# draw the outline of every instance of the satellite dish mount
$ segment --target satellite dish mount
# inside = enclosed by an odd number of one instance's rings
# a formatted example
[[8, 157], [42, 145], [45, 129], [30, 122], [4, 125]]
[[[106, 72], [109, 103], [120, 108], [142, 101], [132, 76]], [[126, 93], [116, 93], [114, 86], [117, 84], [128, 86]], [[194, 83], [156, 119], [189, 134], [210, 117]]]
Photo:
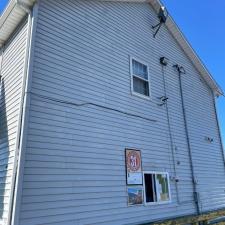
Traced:
[[168, 16], [168, 12], [164, 6], [161, 6], [159, 10], [158, 16], [159, 20], [159, 23], [154, 26], [152, 26], [152, 29], [156, 29], [156, 30], [153, 36], [155, 38], [163, 23], [164, 24], [166, 21]]

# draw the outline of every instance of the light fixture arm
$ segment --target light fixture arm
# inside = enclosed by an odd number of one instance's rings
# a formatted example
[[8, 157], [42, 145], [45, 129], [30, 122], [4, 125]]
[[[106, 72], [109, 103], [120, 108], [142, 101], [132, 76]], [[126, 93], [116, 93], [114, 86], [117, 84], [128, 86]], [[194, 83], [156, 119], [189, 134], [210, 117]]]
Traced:
[[[162, 25], [161, 21], [158, 25], [154, 26], [152, 26], [153, 30], [154, 29], [157, 27], [158, 27], [156, 31], [153, 35], [154, 39], [155, 38], [160, 29]], [[154, 27], [155, 28], [153, 28], [153, 27]]]

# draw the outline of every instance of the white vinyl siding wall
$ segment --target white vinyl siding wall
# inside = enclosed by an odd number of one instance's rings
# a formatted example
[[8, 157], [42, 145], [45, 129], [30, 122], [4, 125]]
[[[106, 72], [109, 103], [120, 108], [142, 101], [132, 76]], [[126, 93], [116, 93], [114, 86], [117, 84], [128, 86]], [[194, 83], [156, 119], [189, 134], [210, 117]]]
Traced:
[[[209, 88], [207, 88], [204, 82], [194, 77], [193, 76], [192, 80], [188, 79], [189, 73], [183, 77], [185, 101], [187, 115], [188, 127], [190, 137], [191, 147], [193, 152], [194, 164], [196, 175], [197, 187], [200, 194], [201, 211], [208, 211], [220, 208], [225, 208], [225, 170], [222, 151], [220, 141], [219, 133], [216, 121], [212, 92]], [[204, 139], [207, 137], [213, 138], [212, 144]]]
[[[190, 165], [181, 104], [178, 75], [171, 65], [178, 63], [184, 66], [187, 73], [184, 78], [185, 103], [187, 107], [188, 123], [195, 160], [194, 165], [198, 174], [199, 183], [198, 187], [200, 191], [210, 189], [211, 201], [217, 203], [217, 207], [225, 207], [225, 194], [224, 170], [212, 102], [213, 98], [206, 85], [200, 82], [198, 73], [168, 31], [163, 27], [154, 40], [152, 26], [158, 22], [157, 16], [148, 3], [131, 3], [71, 0], [40, 0], [34, 55], [31, 102], [24, 173], [22, 200], [20, 208], [20, 225], [73, 225], [89, 225], [112, 225], [133, 224], [195, 213]], [[166, 85], [169, 99], [168, 103], [176, 163], [176, 173], [180, 180], [176, 188], [174, 180], [170, 180], [172, 203], [165, 205], [127, 207], [127, 194], [124, 152], [125, 148], [135, 148], [142, 151], [143, 171], [153, 171], [168, 172], [172, 178], [175, 177], [165, 107], [158, 105], [160, 97], [164, 96], [162, 70], [159, 59], [162, 55], [170, 59], [170, 64], [165, 70]], [[151, 71], [151, 101], [131, 95], [129, 61], [131, 56], [147, 62]], [[208, 202], [209, 198], [204, 193], [200, 194], [203, 211], [214, 208]], [[208, 178], [204, 176], [207, 164], [203, 162], [209, 162], [215, 183], [208, 182]], [[204, 134], [215, 136], [215, 142], [210, 145], [204, 142]], [[139, 118], [113, 110], [114, 109], [140, 116]], [[202, 109], [208, 110], [201, 121]], [[81, 103], [95, 103], [80, 106], [76, 105]], [[155, 123], [144, 118], [157, 120]], [[210, 128], [212, 134], [207, 133]], [[216, 196], [222, 197], [219, 201]]]
[[9, 42], [5, 46], [3, 50], [2, 56], [2, 66], [0, 70], [2, 76], [1, 83], [1, 96], [0, 127], [0, 224], [6, 224], [8, 219], [10, 197], [12, 196], [12, 189], [13, 169], [15, 161], [16, 143], [18, 135], [18, 129], [20, 109], [21, 102], [22, 88], [22, 83], [24, 71], [25, 54], [26, 46], [27, 28], [27, 24], [25, 21], [18, 29]]

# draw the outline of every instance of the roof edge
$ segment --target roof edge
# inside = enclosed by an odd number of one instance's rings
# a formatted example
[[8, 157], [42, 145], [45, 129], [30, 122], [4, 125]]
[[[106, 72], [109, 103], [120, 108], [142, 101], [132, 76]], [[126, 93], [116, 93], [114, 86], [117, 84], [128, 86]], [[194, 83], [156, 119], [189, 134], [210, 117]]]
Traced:
[[5, 9], [0, 17], [0, 48], [2, 48], [2, 47], [6, 41], [10, 38], [11, 35], [20, 23], [22, 20], [27, 14], [29, 9], [34, 5], [35, 1], [36, 0], [10, 0]]
[[[224, 92], [215, 80], [202, 61], [189, 42], [171, 16], [169, 15], [165, 25], [171, 33], [178, 43], [188, 57], [206, 82], [212, 90], [213, 92], [216, 96], [220, 96], [224, 95]], [[149, 0], [149, 2], [152, 6], [157, 13], [159, 9], [163, 4], [159, 1], [161, 0]]]
[[16, 1], [15, 0], [11, 0], [11, 2], [10, 0], [3, 12], [0, 18], [0, 32], [1, 30], [3, 26], [3, 25], [7, 19], [11, 12], [15, 6], [16, 5]]
[[[224, 93], [220, 86], [218, 84], [214, 79], [200, 58], [192, 47], [191, 45], [171, 16], [169, 15], [165, 24], [168, 29], [179, 45], [195, 67], [202, 77], [206, 82], [212, 90], [215, 96], [220, 96], [224, 95]], [[140, 3], [145, 2], [150, 4], [156, 12], [157, 14], [163, 4], [158, 0], [101, 0], [99, 1], [118, 2], [133, 2]]]
[[[185, 37], [171, 16], [169, 16], [165, 24], [168, 29], [176, 40], [187, 56], [191, 61], [203, 78], [207, 83], [212, 90], [215, 95], [218, 96], [224, 95], [223, 91], [214, 79], [206, 67]], [[27, 13], [23, 6], [30, 8], [35, 4], [35, 0], [10, 0], [8, 4], [0, 18], [0, 49], [9, 38], [21, 21], [26, 15]], [[99, 1], [124, 2], [146, 2], [150, 4], [157, 13], [162, 4], [159, 0], [101, 0]], [[17, 19], [15, 23], [15, 15], [17, 15]], [[14, 23], [10, 22], [14, 19]]]

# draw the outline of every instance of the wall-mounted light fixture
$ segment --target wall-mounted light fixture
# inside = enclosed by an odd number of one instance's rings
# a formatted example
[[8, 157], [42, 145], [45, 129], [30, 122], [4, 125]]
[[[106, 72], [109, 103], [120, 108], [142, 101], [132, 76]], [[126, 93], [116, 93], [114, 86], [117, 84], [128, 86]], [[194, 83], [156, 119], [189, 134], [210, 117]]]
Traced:
[[158, 13], [159, 23], [154, 26], [152, 26], [152, 29], [156, 29], [156, 30], [153, 36], [155, 38], [157, 34], [163, 23], [165, 23], [168, 17], [168, 12], [164, 6], [161, 6]]
[[162, 66], [167, 66], [169, 61], [169, 59], [165, 57], [161, 57], [160, 60], [160, 64], [164, 65]]

